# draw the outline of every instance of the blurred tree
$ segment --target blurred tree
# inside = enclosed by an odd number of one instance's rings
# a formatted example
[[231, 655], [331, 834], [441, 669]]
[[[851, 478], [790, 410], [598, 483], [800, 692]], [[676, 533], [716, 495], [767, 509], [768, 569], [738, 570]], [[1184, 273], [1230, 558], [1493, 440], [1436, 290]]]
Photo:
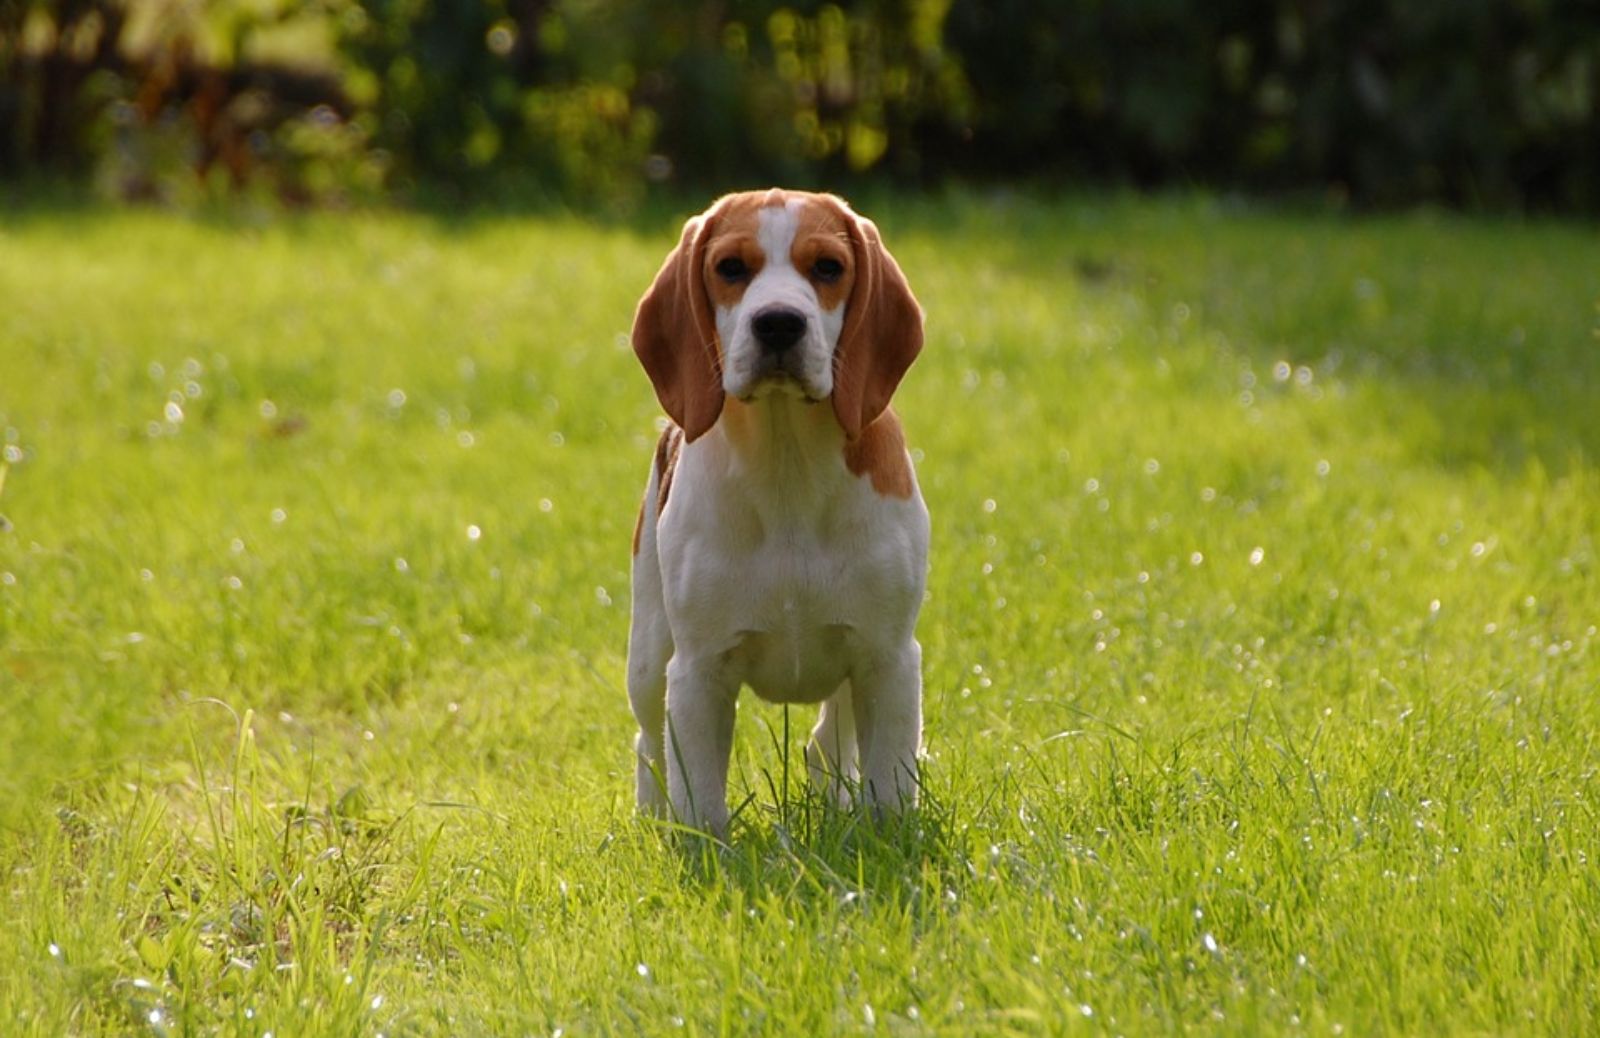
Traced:
[[95, 111], [103, 86], [90, 80], [108, 71], [114, 74], [123, 65], [118, 49], [126, 13], [116, 0], [68, 0], [52, 4], [37, 0], [3, 0], [0, 4], [0, 108], [0, 172], [13, 172], [30, 165], [66, 170], [80, 169], [90, 158]]
[[325, 18], [322, 7], [297, 3], [187, 5], [179, 2], [111, 0], [0, 0], [0, 176], [44, 172], [101, 178], [115, 194], [140, 198], [209, 190], [238, 190], [264, 179], [285, 199], [308, 200], [363, 178], [374, 189], [380, 177], [335, 68], [328, 63], [274, 55], [261, 45], [276, 33], [291, 40]]
[[[419, 0], [365, 0], [344, 45], [355, 66], [372, 73], [381, 139], [420, 175], [472, 181], [484, 174], [522, 173], [571, 196], [592, 199], [624, 195], [649, 180], [726, 183], [754, 178], [811, 182], [833, 170], [863, 171], [882, 163], [893, 142], [929, 102], [927, 85], [942, 63], [939, 28], [945, 0], [876, 0], [845, 9], [833, 4], [788, 4], [771, 0], [667, 5], [626, 0], [496, 0], [467, 6]], [[904, 167], [912, 158], [901, 150], [895, 162]]]
[[948, 40], [976, 98], [973, 113], [956, 128], [969, 146], [947, 146], [943, 153], [952, 168], [983, 175], [1000, 163], [1028, 163], [1037, 173], [1064, 172], [1149, 183], [1178, 179], [1253, 187], [1327, 186], [1377, 204], [1436, 197], [1463, 204], [1532, 204], [1594, 209], [1600, 195], [1600, 4], [1537, 0], [1141, 0], [1036, 3], [1025, 0], [955, 0], [947, 21]]
[[830, 185], [872, 176], [909, 184], [947, 178], [1085, 177], [1155, 184], [1173, 180], [1272, 189], [1313, 187], [1383, 204], [1433, 197], [1466, 204], [1600, 207], [1600, 5], [1592, 0], [868, 0], [828, 3], [811, 0], [479, 0], [0, 0], [0, 178], [64, 171], [136, 196], [261, 189], [307, 201], [423, 184], [463, 193], [525, 189], [590, 205], [629, 206], [656, 182], [704, 190], [763, 181]]

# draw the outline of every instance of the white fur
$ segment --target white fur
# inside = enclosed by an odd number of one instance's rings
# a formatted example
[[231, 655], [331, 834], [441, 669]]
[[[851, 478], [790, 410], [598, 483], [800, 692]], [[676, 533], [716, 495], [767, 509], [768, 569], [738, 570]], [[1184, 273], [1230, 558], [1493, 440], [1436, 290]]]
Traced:
[[[823, 399], [832, 391], [831, 362], [846, 307], [824, 314], [811, 287], [788, 260], [796, 218], [790, 209], [769, 208], [760, 213], [765, 264], [738, 305], [716, 315], [727, 358], [725, 384], [730, 395], [749, 399], [756, 435], [731, 436], [726, 413], [709, 432], [682, 448], [666, 508], [657, 516], [657, 474], [651, 471], [633, 574], [633, 602], [628, 658], [628, 693], [638, 722], [636, 792], [640, 809], [723, 834], [727, 825], [726, 783], [737, 695], [744, 685], [774, 703], [823, 703], [806, 755], [812, 779], [843, 803], [853, 791], [875, 809], [897, 809], [915, 803], [921, 728], [920, 649], [913, 632], [925, 586], [929, 517], [915, 483], [908, 499], [883, 494], [845, 465], [843, 433]], [[755, 349], [748, 315], [776, 300], [808, 314], [808, 337], [795, 348], [805, 360], [799, 392], [766, 392], [747, 375]]]

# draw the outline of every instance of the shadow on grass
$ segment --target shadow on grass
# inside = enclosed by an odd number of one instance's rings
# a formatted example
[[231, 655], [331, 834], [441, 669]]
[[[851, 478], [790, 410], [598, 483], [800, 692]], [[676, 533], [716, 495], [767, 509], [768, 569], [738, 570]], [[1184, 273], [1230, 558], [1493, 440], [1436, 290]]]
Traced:
[[[1297, 379], [1274, 379], [1274, 369], [1285, 363], [1312, 376], [1311, 394], [1335, 386], [1368, 397], [1377, 430], [1418, 460], [1452, 470], [1520, 471], [1535, 463], [1555, 475], [1600, 463], [1600, 425], [1590, 415], [1600, 384], [1600, 242], [1586, 224], [1438, 213], [1358, 214], [1326, 207], [1201, 194], [1088, 193], [1061, 197], [1033, 191], [968, 190], [947, 194], [899, 194], [835, 184], [888, 231], [896, 247], [952, 258], [942, 262], [995, 269], [1046, 287], [1072, 283], [1078, 291], [1059, 296], [1063, 328], [1077, 325], [1083, 303], [1128, 300], [1153, 332], [1152, 347], [1166, 350], [1209, 334], [1227, 341], [1228, 362], [1252, 369], [1258, 407], [1280, 390], [1295, 393]], [[534, 190], [468, 198], [446, 191], [420, 191], [402, 202], [355, 209], [417, 218], [441, 236], [472, 236], [510, 221], [533, 220], [580, 223], [624, 231], [667, 252], [682, 218], [703, 208], [718, 191], [654, 193], [622, 212], [575, 208]], [[36, 182], [0, 186], [0, 215], [15, 230], [41, 224], [84, 225], [126, 209], [81, 188]], [[320, 212], [223, 199], [174, 212], [223, 233], [274, 227], [295, 234], [327, 225]], [[930, 320], [961, 336], [981, 300], [931, 298]], [[1000, 343], [976, 343], [975, 359], [1000, 367], [1024, 365]], [[1131, 337], [1122, 348], [1132, 357], [1140, 347]]]
[[[1600, 250], [1592, 224], [1424, 211], [1364, 214], [1203, 195], [1099, 195], [1046, 202], [1034, 197], [998, 194], [966, 199], [949, 225], [938, 227], [913, 208], [912, 229], [961, 245], [1032, 281], [1076, 284], [1078, 296], [1064, 295], [1063, 316], [1077, 322], [1071, 299], [1139, 315], [1153, 333], [1152, 353], [1214, 337], [1226, 343], [1226, 361], [1240, 367], [1234, 391], [1253, 391], [1258, 406], [1303, 388], [1310, 397], [1333, 387], [1363, 396], [1379, 419], [1377, 430], [1419, 461], [1451, 470], [1519, 471], [1535, 463], [1556, 474], [1600, 463], [1600, 424], [1589, 415], [1600, 384]], [[1129, 336], [1122, 349], [1137, 352], [1143, 340]]]
[[956, 822], [942, 805], [926, 803], [902, 815], [876, 820], [868, 812], [845, 810], [821, 803], [821, 798], [811, 795], [763, 810], [763, 818], [742, 817], [727, 844], [696, 834], [676, 832], [672, 837], [683, 860], [685, 882], [715, 897], [736, 890], [747, 904], [777, 897], [804, 910], [863, 907], [868, 904], [887, 904], [902, 912], [922, 913], [936, 908], [945, 890], [962, 883], [968, 870]]
[[703, 209], [718, 193], [654, 192], [622, 207], [574, 205], [533, 186], [468, 196], [445, 185], [428, 186], [386, 197], [352, 199], [338, 204], [295, 206], [266, 195], [205, 197], [168, 201], [118, 201], [83, 183], [57, 182], [36, 178], [0, 183], [0, 218], [15, 229], [31, 225], [92, 223], [115, 214], [135, 213], [162, 214], [220, 231], [257, 230], [266, 227], [289, 231], [342, 215], [359, 214], [389, 215], [419, 219], [441, 235], [470, 235], [509, 221], [537, 220], [582, 223], [599, 228], [627, 231], [673, 243], [682, 219]]
[[866, 807], [841, 807], [802, 777], [792, 784], [781, 764], [779, 773], [763, 772], [755, 785], [765, 793], [750, 793], [734, 810], [727, 842], [675, 825], [662, 825], [664, 836], [682, 857], [684, 881], [709, 893], [736, 890], [749, 902], [776, 896], [805, 907], [850, 907], [864, 902], [893, 905], [897, 910], [918, 913], [937, 908], [948, 890], [962, 887], [972, 872], [969, 833], [987, 826], [983, 819], [1004, 799], [999, 782], [983, 802], [957, 802], [941, 793], [924, 766], [918, 805], [899, 812], [878, 812]]

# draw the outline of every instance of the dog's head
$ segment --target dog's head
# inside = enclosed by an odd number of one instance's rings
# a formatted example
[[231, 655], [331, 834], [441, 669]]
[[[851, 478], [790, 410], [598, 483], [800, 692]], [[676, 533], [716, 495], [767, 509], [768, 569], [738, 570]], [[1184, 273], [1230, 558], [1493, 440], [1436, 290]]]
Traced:
[[841, 427], [852, 440], [882, 412], [923, 343], [922, 313], [897, 263], [881, 243], [875, 226], [832, 195], [774, 190], [727, 195], [685, 225], [682, 237], [638, 305], [632, 333], [633, 348], [653, 382], [660, 404], [692, 441], [716, 424], [726, 395], [752, 401], [773, 394], [787, 394], [815, 401], [830, 399]]

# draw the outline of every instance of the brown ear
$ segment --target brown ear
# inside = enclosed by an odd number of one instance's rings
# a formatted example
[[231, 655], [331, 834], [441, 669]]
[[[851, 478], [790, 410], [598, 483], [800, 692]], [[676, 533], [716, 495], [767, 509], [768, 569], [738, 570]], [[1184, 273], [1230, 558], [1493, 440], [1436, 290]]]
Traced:
[[847, 438], [853, 440], [885, 410], [900, 380], [923, 346], [923, 314], [898, 264], [882, 244], [874, 223], [845, 210], [844, 214], [856, 262], [855, 279], [834, 359], [833, 407]]
[[703, 281], [703, 267], [710, 220], [709, 214], [688, 220], [678, 246], [669, 254], [655, 279], [638, 304], [632, 330], [632, 343], [636, 354], [653, 383], [659, 402], [670, 417], [684, 430], [686, 441], [693, 441], [710, 429], [719, 418], [724, 400], [716, 326]]

